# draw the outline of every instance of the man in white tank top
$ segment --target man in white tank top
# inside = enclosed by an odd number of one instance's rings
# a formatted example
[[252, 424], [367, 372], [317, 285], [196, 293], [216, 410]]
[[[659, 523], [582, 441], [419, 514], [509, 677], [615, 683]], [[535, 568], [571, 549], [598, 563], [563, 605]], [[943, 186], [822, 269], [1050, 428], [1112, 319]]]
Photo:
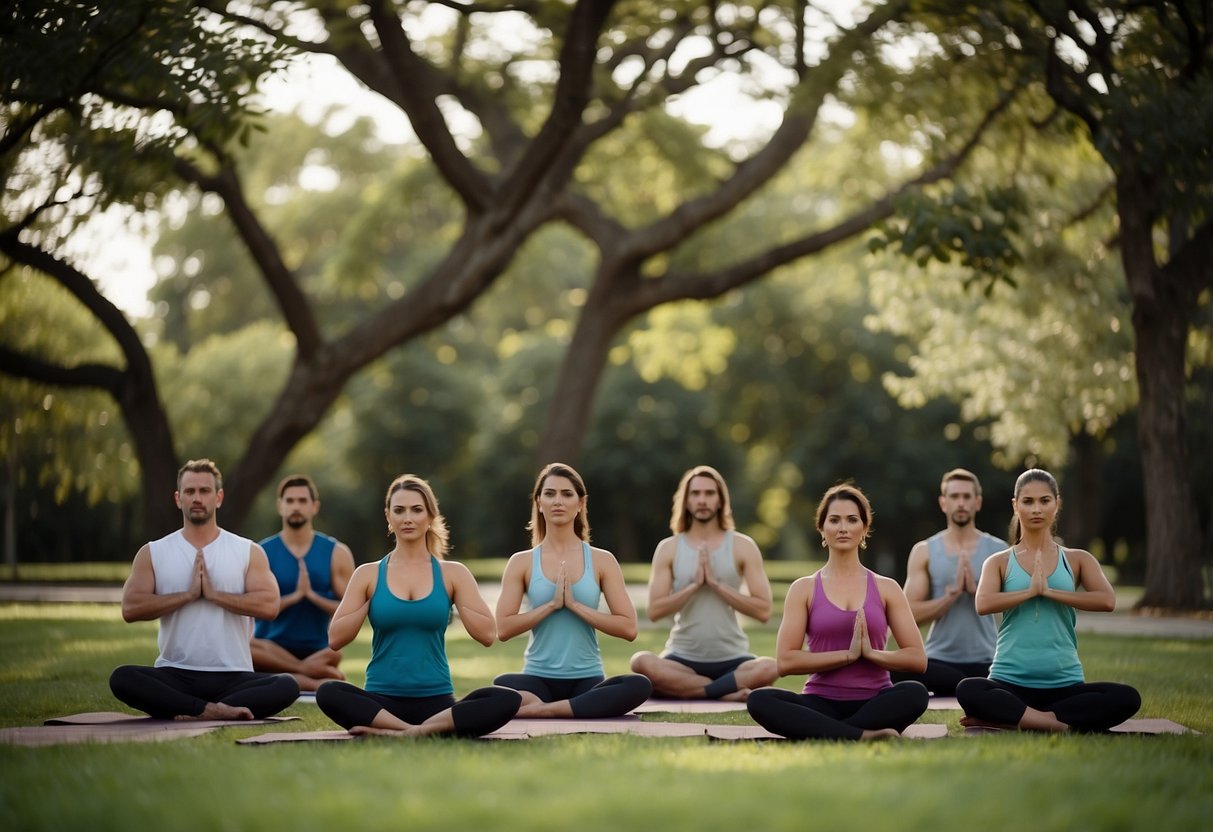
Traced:
[[748, 641], [738, 619], [738, 612], [764, 623], [770, 619], [772, 607], [771, 591], [759, 549], [751, 538], [735, 531], [726, 484], [717, 470], [703, 464], [686, 471], [674, 496], [670, 528], [674, 535], [661, 541], [654, 554], [649, 588], [648, 617], [655, 621], [672, 614], [674, 620], [667, 646], [660, 656], [646, 650], [632, 656], [631, 669], [650, 678], [656, 696], [680, 699], [720, 699], [744, 701], [752, 689], [773, 684], [778, 675], [775, 659], [750, 655]]
[[994, 616], [978, 616], [975, 607], [976, 584], [985, 560], [992, 555], [1008, 548], [1007, 542], [976, 529], [975, 518], [982, 505], [982, 491], [976, 475], [959, 467], [944, 474], [940, 489], [939, 505], [947, 520], [947, 529], [914, 545], [909, 556], [905, 589], [917, 624], [931, 624], [926, 640], [928, 667], [923, 674], [892, 673], [894, 682], [909, 680], [922, 682], [935, 696], [954, 696], [957, 683], [966, 677], [987, 675], [997, 641]]
[[154, 667], [128, 665], [116, 669], [109, 679], [112, 692], [123, 702], [156, 718], [245, 720], [270, 716], [293, 703], [300, 692], [297, 682], [288, 674], [253, 673], [249, 646], [253, 618], [272, 619], [278, 613], [279, 591], [264, 552], [257, 544], [219, 528], [215, 514], [223, 499], [221, 473], [212, 461], [205, 459], [188, 461], [179, 472], [175, 499], [184, 516], [183, 529], [144, 545], [136, 555], [123, 591], [122, 610], [126, 622], [159, 619], [159, 654]]

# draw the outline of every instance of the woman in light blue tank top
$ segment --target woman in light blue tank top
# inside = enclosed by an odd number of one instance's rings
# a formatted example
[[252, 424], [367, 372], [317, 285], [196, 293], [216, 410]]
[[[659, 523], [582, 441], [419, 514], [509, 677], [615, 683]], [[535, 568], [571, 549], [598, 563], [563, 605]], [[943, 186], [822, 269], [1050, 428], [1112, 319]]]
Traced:
[[[496, 614], [497, 628], [502, 642], [528, 631], [523, 672], [498, 676], [494, 683], [522, 691], [523, 702], [517, 716], [535, 718], [598, 718], [622, 716], [644, 702], [652, 691], [650, 680], [636, 673], [605, 678], [597, 637], [598, 632], [632, 641], [637, 635], [637, 615], [627, 592], [620, 567], [611, 552], [590, 546], [585, 484], [579, 474], [567, 465], [552, 463], [541, 471], [533, 489], [531, 528], [533, 548], [515, 553], [505, 568]], [[599, 598], [605, 598], [608, 611], [599, 611]], [[528, 610], [522, 611], [523, 596], [528, 599]]]
[[368, 617], [374, 630], [371, 660], [367, 669], [365, 690], [339, 680], [322, 683], [317, 691], [316, 702], [325, 714], [352, 733], [415, 736], [434, 734], [481, 736], [499, 729], [515, 715], [522, 700], [516, 691], [496, 686], [479, 689], [456, 701], [443, 641], [453, 605], [468, 635], [487, 647], [496, 639], [495, 623], [471, 573], [461, 564], [441, 559], [448, 547], [446, 525], [429, 483], [408, 473], [397, 478], [388, 489], [384, 513], [397, 544], [381, 561], [357, 567], [329, 628], [330, 646], [339, 650], [354, 639]]
[[1107, 730], [1131, 717], [1140, 707], [1140, 694], [1132, 687], [1117, 683], [1085, 683], [1077, 649], [1076, 610], [1112, 612], [1116, 596], [1098, 561], [1087, 551], [1060, 547], [1052, 537], [1060, 500], [1057, 482], [1047, 471], [1032, 469], [1021, 474], [1016, 483], [1013, 500], [1012, 548], [985, 561], [974, 601], [979, 614], [1003, 613], [989, 678], [968, 678], [957, 685], [957, 697], [966, 715], [960, 722], [971, 729], [1006, 728], [1054, 732]]

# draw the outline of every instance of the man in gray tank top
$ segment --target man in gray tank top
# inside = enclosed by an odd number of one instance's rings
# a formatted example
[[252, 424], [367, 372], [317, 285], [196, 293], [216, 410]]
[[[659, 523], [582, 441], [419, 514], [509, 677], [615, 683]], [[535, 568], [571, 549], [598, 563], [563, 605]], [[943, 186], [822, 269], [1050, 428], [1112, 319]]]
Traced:
[[674, 496], [670, 528], [674, 535], [661, 541], [654, 554], [649, 589], [648, 616], [655, 621], [673, 614], [674, 621], [666, 647], [660, 656], [646, 650], [633, 655], [630, 669], [651, 679], [655, 696], [678, 699], [720, 699], [744, 701], [752, 689], [773, 684], [778, 675], [774, 658], [753, 656], [738, 617], [738, 612], [764, 623], [770, 619], [772, 607], [771, 591], [758, 547], [750, 537], [735, 531], [726, 484], [718, 471], [704, 464], [686, 471]]
[[1007, 542], [976, 529], [975, 518], [982, 505], [982, 492], [977, 476], [958, 467], [942, 477], [939, 505], [947, 520], [947, 529], [914, 545], [908, 560], [905, 592], [918, 625], [931, 624], [926, 640], [928, 667], [923, 674], [892, 673], [893, 681], [913, 680], [921, 682], [936, 696], [954, 696], [956, 685], [963, 677], [987, 677], [996, 642], [996, 628], [993, 616], [978, 616], [974, 601], [977, 581], [986, 558], [1008, 548]]

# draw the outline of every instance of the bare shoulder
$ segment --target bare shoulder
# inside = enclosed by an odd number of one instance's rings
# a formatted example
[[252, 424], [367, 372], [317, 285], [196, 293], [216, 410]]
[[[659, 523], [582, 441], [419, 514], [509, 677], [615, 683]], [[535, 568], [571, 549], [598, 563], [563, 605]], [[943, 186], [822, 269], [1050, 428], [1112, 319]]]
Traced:
[[926, 566], [929, 561], [929, 555], [928, 542], [924, 539], [914, 544], [910, 551], [908, 558], [908, 564], [912, 567], [916, 565], [921, 565]]
[[787, 595], [788, 599], [799, 598], [803, 598], [807, 600], [811, 600], [815, 585], [815, 580], [817, 573], [816, 573], [796, 579], [789, 587]]
[[508, 577], [513, 576], [525, 578], [529, 573], [532, 557], [533, 550], [528, 549], [519, 551], [512, 554], [508, 560], [505, 568], [503, 577]]
[[1075, 548], [1060, 547], [1071, 567], [1076, 566], [1081, 567], [1089, 565], [1099, 567], [1099, 562], [1089, 551]]
[[654, 551], [653, 562], [656, 563], [659, 558], [663, 559], [672, 559], [675, 552], [677, 543], [677, 536], [671, 535], [661, 540], [657, 545]]
[[448, 560], [443, 559], [439, 564], [444, 576], [457, 579], [462, 579], [465, 577], [474, 579], [471, 572], [466, 565], [461, 562]]
[[887, 598], [898, 595], [904, 594], [900, 584], [892, 578], [878, 574], [873, 572], [877, 586], [882, 598]]
[[755, 558], [761, 559], [761, 552], [756, 542], [750, 536], [734, 530], [734, 553], [739, 556]]
[[592, 560], [597, 564], [613, 564], [617, 566], [618, 562], [613, 553], [608, 550], [590, 546]]

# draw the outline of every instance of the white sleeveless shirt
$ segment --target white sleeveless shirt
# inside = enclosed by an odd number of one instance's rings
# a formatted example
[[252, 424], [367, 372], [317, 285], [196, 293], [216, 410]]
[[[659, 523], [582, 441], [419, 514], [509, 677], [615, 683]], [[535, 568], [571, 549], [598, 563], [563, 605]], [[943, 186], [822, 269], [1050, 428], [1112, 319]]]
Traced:
[[[253, 671], [249, 643], [253, 630], [253, 618], [228, 611], [208, 600], [199, 598], [160, 618], [158, 640], [160, 654], [154, 665], [201, 671]], [[149, 544], [157, 594], [169, 594], [189, 590], [197, 550], [179, 530]], [[243, 593], [252, 541], [221, 529], [218, 537], [203, 549], [209, 579], [214, 588], [225, 593]]]

